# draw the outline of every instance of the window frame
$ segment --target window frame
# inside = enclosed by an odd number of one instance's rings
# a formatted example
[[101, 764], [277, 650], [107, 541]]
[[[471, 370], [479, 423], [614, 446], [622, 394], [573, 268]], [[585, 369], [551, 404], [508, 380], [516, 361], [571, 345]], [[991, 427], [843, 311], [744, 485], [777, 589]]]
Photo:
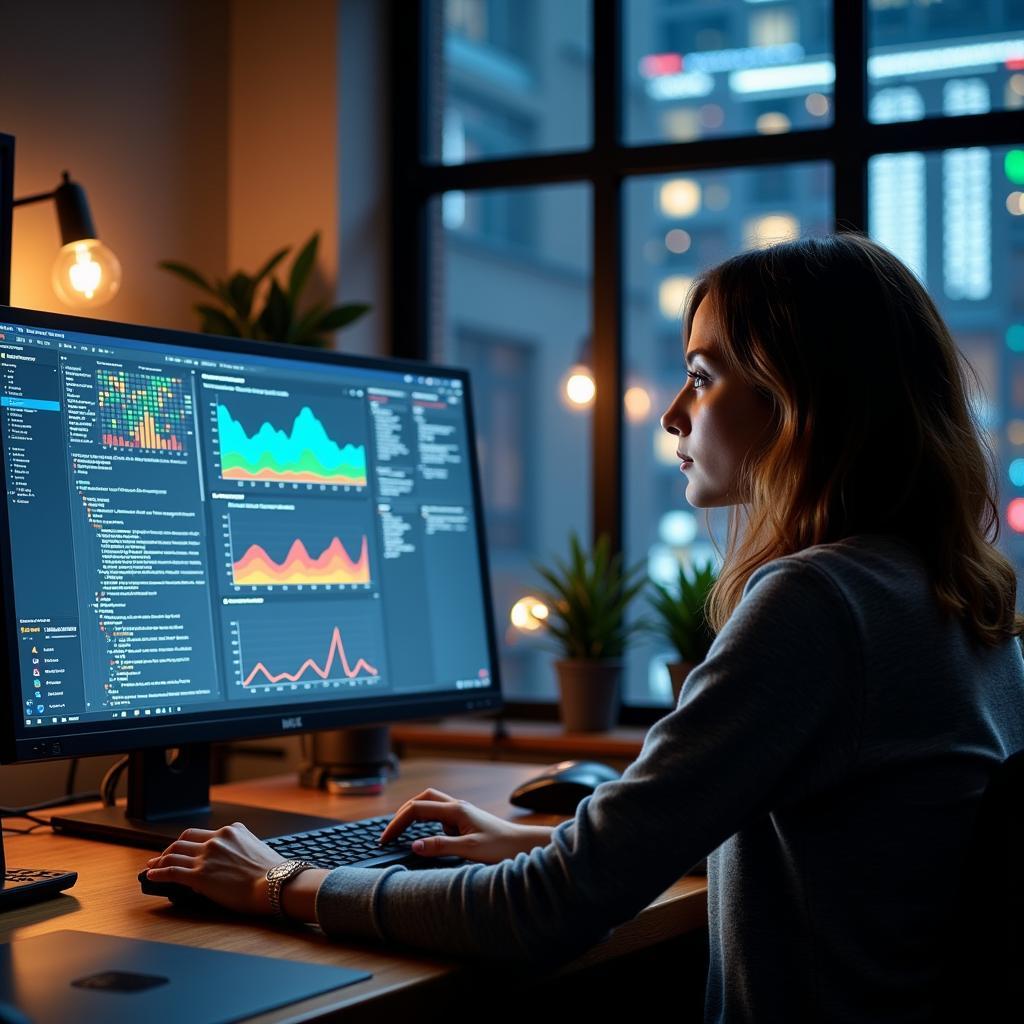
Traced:
[[[392, 109], [391, 182], [392, 215], [391, 256], [393, 307], [392, 354], [401, 358], [428, 359], [430, 348], [429, 272], [431, 254], [427, 210], [431, 201], [445, 191], [572, 183], [588, 184], [591, 190], [592, 244], [591, 314], [596, 395], [592, 419], [592, 537], [608, 533], [614, 551], [621, 551], [623, 530], [623, 348], [622, 183], [634, 177], [818, 160], [832, 165], [835, 230], [867, 231], [867, 168], [873, 155], [1020, 144], [1024, 136], [1020, 111], [998, 110], [981, 114], [929, 117], [916, 121], [875, 124], [868, 119], [867, 62], [868, 1], [833, 1], [832, 37], [835, 72], [832, 125], [787, 133], [634, 145], [623, 142], [622, 19], [624, 0], [591, 0], [592, 34], [591, 100], [592, 146], [578, 151], [501, 158], [457, 165], [433, 164], [424, 159], [428, 108], [427, 48], [439, 60], [438, 40], [428, 38], [428, 0], [393, 0], [390, 8]], [[557, 703], [506, 700], [506, 714], [521, 718], [556, 719]], [[662, 705], [631, 705], [622, 707], [619, 724], [650, 725], [666, 712]]]

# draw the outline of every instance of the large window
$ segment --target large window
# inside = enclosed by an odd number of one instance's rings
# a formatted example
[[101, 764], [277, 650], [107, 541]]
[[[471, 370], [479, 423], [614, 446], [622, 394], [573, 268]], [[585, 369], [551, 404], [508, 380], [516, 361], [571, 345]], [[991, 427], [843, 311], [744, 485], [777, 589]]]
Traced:
[[[700, 270], [748, 247], [843, 228], [866, 230], [906, 261], [927, 285], [982, 380], [975, 406], [1000, 463], [1001, 549], [1024, 567], [1024, 290], [1019, 284], [1024, 266], [1024, 136], [1017, 109], [1024, 105], [1024, 5], [1017, 0], [841, 0], [420, 0], [419, 16], [395, 19], [394, 135], [396, 353], [444, 359], [471, 367], [506, 697], [518, 713], [555, 714], [556, 688], [549, 655], [512, 622], [514, 605], [539, 584], [531, 563], [565, 551], [569, 528], [609, 536], [630, 563], [643, 560], [652, 578], [668, 580], [677, 565], [719, 561], [727, 512], [691, 509], [659, 425], [660, 415], [682, 382], [680, 309], [689, 283]], [[648, 723], [669, 705], [666, 652], [650, 640], [630, 654], [622, 719]], [[594, 383], [594, 395], [569, 388], [570, 380]]]

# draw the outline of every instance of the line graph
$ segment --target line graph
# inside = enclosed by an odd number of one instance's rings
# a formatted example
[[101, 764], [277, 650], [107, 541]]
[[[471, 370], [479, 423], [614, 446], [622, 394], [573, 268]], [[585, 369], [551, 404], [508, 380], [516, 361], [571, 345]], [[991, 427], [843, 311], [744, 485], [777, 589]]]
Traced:
[[312, 696], [327, 689], [336, 690], [383, 686], [384, 650], [380, 609], [373, 600], [336, 599], [331, 600], [307, 601], [300, 606], [276, 604], [268, 607], [247, 609], [230, 623], [229, 652], [236, 695], [254, 693], [307, 692]]
[[330, 678], [332, 668], [336, 659], [340, 660], [343, 673], [347, 679], [352, 679], [360, 675], [362, 671], [373, 676], [379, 675], [379, 670], [363, 658], [359, 658], [351, 665], [345, 651], [339, 627], [334, 627], [326, 660], [322, 666], [312, 658], [307, 658], [295, 672], [283, 671], [275, 674], [261, 661], [256, 664], [242, 682], [243, 687], [251, 685], [254, 680], [262, 676], [270, 683], [278, 683], [282, 681], [299, 682], [308, 670], [321, 679], [326, 680]]

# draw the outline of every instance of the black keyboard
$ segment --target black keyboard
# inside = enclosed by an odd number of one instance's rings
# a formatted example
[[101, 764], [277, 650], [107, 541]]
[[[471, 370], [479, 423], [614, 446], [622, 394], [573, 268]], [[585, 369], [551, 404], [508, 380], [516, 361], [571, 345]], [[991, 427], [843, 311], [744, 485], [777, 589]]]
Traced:
[[0, 889], [0, 912], [58, 896], [64, 890], [74, 885], [77, 880], [77, 873], [73, 872], [20, 868], [6, 869], [3, 878], [3, 885]]
[[381, 846], [378, 838], [391, 819], [390, 815], [343, 823], [317, 830], [266, 839], [268, 845], [287, 859], [301, 859], [323, 868], [332, 868], [340, 866], [383, 867], [393, 863], [403, 863], [411, 867], [447, 866], [460, 858], [423, 857], [412, 852], [411, 843], [416, 839], [445, 834], [442, 823], [434, 821], [412, 822], [398, 839]]

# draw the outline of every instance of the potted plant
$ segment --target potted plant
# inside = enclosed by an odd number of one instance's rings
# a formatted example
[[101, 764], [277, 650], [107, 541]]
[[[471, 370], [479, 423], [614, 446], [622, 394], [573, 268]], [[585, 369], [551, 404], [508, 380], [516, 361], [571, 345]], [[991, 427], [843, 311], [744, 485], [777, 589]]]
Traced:
[[279, 283], [272, 272], [290, 251], [290, 246], [279, 250], [253, 275], [238, 271], [225, 280], [208, 280], [193, 267], [174, 261], [162, 261], [159, 266], [204, 291], [216, 304], [201, 302], [193, 305], [201, 320], [200, 330], [205, 333], [324, 347], [328, 342], [327, 333], [349, 325], [366, 313], [370, 307], [362, 303], [352, 303], [330, 308], [324, 303], [316, 303], [300, 312], [300, 301], [315, 262], [320, 233], [314, 233], [292, 262], [286, 287]]
[[616, 720], [619, 703], [624, 650], [631, 635], [642, 628], [641, 623], [627, 623], [626, 609], [647, 581], [642, 577], [643, 563], [624, 570], [621, 552], [611, 556], [608, 535], [602, 535], [591, 553], [584, 550], [574, 531], [570, 536], [570, 561], [568, 565], [556, 558], [552, 567], [534, 566], [552, 590], [541, 595], [550, 608], [544, 627], [557, 641], [562, 658], [555, 662], [561, 695], [560, 710], [564, 726], [569, 732], [609, 730]]
[[656, 614], [656, 632], [672, 645], [679, 659], [668, 663], [675, 704], [677, 704], [684, 681], [691, 670], [706, 657], [715, 635], [706, 617], [706, 605], [709, 593], [718, 576], [710, 562], [699, 568], [695, 568], [692, 577], [688, 576], [683, 566], [679, 566], [678, 577], [674, 591], [656, 582], [648, 599]]

